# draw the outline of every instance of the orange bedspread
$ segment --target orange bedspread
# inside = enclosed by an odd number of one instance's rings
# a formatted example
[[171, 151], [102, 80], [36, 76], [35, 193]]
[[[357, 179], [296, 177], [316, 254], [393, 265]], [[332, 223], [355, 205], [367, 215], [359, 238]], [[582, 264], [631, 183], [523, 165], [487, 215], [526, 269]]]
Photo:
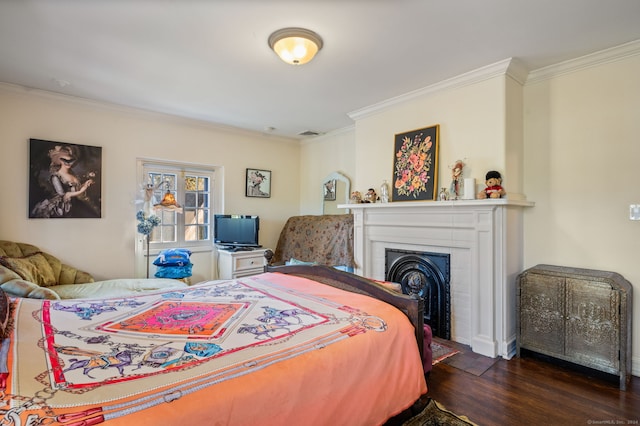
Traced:
[[39, 423], [79, 426], [105, 423], [111, 425], [161, 425], [165, 424], [238, 425], [328, 424], [377, 425], [411, 405], [427, 389], [411, 323], [401, 312], [383, 302], [296, 277], [274, 273], [228, 281], [214, 281], [171, 292], [121, 299], [53, 301], [17, 299], [13, 334], [3, 341], [0, 362], [0, 388], [5, 388], [0, 407], [0, 419], [17, 424]]

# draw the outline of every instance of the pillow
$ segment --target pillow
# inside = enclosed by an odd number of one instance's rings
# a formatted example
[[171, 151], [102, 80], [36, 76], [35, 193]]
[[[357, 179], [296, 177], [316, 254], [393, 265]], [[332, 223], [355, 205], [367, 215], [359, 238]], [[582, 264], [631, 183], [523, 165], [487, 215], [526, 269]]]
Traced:
[[289, 259], [291, 260], [285, 262], [285, 265], [315, 265], [318, 263], [316, 262], [308, 262], [300, 260], [293, 258]]
[[0, 257], [0, 264], [10, 269], [20, 276], [24, 281], [29, 281], [41, 286], [49, 286], [57, 284], [53, 269], [41, 252], [39, 252], [23, 257], [12, 257], [4, 256]]
[[17, 279], [0, 284], [0, 288], [7, 294], [13, 297], [31, 298], [40, 299], [60, 299], [56, 292], [46, 287], [42, 287], [32, 282], [26, 281], [22, 279]]
[[160, 278], [170, 278], [177, 279], [191, 277], [192, 273], [192, 265], [190, 262], [189, 264], [180, 266], [161, 266], [157, 268], [157, 272], [155, 273], [155, 277]]
[[153, 264], [157, 266], [182, 266], [186, 265], [190, 263], [190, 259], [191, 251], [187, 249], [176, 248], [178, 249], [167, 249], [160, 252], [158, 256], [154, 261]]

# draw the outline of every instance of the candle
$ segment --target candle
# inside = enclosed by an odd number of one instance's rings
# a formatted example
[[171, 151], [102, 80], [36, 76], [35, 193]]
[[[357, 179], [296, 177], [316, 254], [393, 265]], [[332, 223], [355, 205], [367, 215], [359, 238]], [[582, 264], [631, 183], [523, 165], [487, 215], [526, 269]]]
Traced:
[[464, 184], [463, 199], [475, 199], [476, 186], [475, 185], [475, 179], [473, 178], [465, 178], [464, 180]]

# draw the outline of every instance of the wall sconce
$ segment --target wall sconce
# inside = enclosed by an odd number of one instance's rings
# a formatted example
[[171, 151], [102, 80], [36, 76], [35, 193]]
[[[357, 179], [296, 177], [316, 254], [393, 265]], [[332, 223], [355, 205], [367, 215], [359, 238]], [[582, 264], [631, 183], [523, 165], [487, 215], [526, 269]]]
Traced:
[[316, 54], [323, 46], [323, 42], [320, 36], [314, 32], [303, 28], [285, 28], [276, 31], [270, 35], [268, 41], [269, 45], [280, 58], [285, 62], [294, 65], [301, 65], [311, 61]]

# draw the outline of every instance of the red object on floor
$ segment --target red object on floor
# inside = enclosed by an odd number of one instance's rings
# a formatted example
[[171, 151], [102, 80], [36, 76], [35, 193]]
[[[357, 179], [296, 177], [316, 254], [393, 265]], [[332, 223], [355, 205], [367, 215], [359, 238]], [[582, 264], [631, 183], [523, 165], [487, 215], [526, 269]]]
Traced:
[[423, 368], [425, 374], [431, 371], [432, 367], [432, 358], [433, 356], [431, 347], [432, 337], [432, 331], [429, 325], [425, 324], [423, 330], [424, 328], [423, 339], [423, 347], [424, 345], [423, 354]]

